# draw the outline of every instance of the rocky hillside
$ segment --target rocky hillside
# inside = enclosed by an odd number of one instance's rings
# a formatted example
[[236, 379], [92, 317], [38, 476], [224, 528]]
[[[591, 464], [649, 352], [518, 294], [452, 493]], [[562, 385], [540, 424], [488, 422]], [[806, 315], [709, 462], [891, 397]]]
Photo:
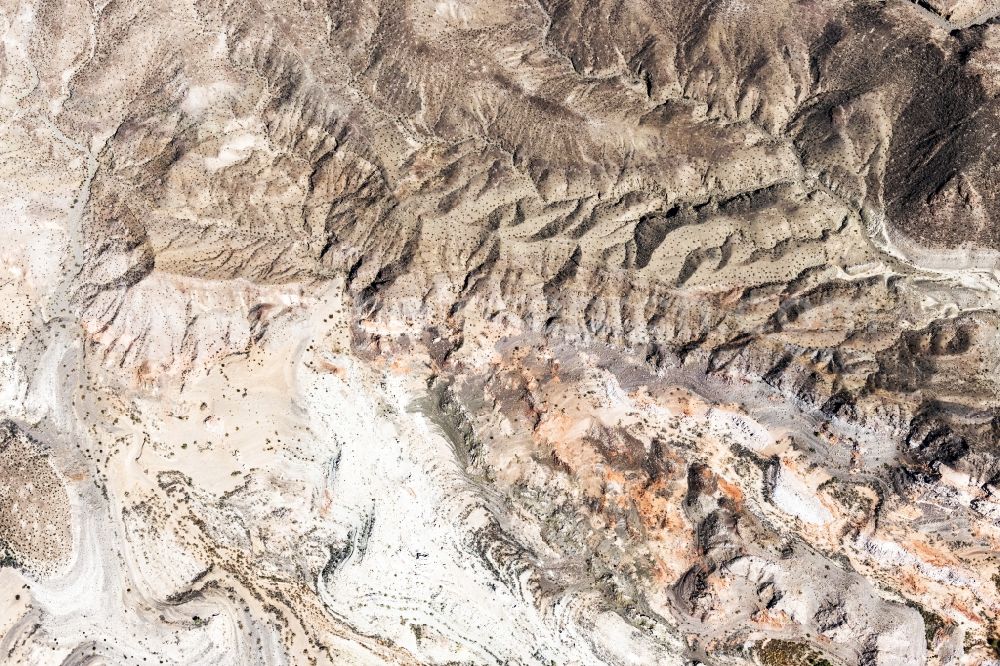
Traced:
[[0, 633], [0, 662], [15, 664], [385, 664], [883, 666], [1000, 664], [1000, 26], [1000, 3], [990, 0], [77, 0], [4, 0], [0, 6]]

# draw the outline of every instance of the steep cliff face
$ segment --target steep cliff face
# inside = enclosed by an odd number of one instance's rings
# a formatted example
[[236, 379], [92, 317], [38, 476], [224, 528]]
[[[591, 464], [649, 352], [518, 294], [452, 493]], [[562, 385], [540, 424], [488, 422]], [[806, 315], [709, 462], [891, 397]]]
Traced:
[[1000, 262], [999, 124], [1000, 5], [992, 1], [658, 0], [115, 1], [34, 0], [2, 3], [0, 214], [0, 648], [10, 663], [331, 664], [1000, 664]]

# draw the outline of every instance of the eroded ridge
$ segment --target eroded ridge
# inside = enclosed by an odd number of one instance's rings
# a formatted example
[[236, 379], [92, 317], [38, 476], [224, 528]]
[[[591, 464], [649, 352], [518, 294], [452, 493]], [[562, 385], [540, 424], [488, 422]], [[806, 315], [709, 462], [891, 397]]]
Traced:
[[110, 2], [35, 0], [1, 5], [0, 177], [0, 662], [15, 664], [265, 664], [1000, 665], [1000, 457], [1000, 190], [997, 186], [1000, 29], [990, 0], [788, 1], [449, 0]]

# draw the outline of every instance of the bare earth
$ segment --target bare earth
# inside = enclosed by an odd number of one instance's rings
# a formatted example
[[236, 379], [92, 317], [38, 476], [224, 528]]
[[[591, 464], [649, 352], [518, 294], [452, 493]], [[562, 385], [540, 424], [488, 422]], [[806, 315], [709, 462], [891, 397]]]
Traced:
[[0, 664], [34, 666], [375, 664], [813, 666], [1000, 665], [1000, 1], [974, 0], [0, 0]]

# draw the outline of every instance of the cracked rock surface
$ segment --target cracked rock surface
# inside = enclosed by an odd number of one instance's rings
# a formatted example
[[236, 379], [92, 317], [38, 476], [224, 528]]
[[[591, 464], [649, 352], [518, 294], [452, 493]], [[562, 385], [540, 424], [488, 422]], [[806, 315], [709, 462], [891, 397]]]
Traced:
[[1000, 2], [975, 0], [0, 0], [0, 665], [405, 664], [803, 666], [1000, 665]]

